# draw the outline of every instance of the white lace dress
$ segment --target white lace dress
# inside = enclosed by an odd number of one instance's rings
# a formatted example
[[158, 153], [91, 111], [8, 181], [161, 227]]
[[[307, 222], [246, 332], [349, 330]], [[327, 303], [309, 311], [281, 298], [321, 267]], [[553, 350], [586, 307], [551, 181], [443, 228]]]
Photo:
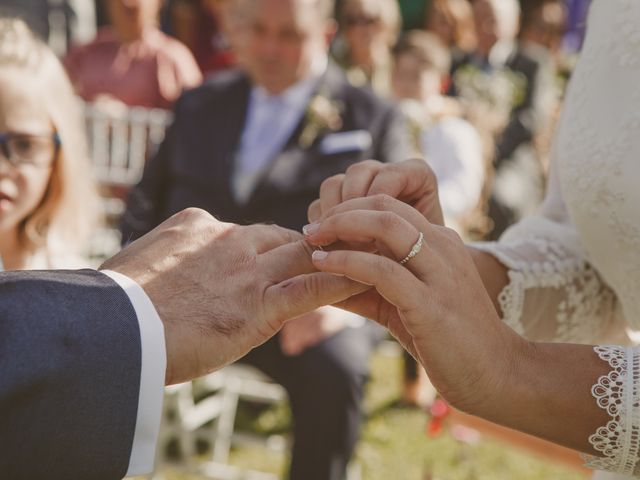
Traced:
[[586, 44], [570, 85], [555, 144], [549, 190], [540, 212], [511, 228], [499, 242], [475, 246], [493, 254], [509, 268], [510, 283], [501, 294], [500, 299], [506, 323], [530, 339], [600, 344], [595, 351], [612, 366], [609, 375], [600, 378], [591, 391], [599, 406], [607, 410], [612, 419], [589, 438], [603, 458], [587, 458], [588, 466], [616, 474], [597, 473], [596, 478], [640, 478], [640, 347], [634, 347], [640, 336], [640, 0], [594, 0], [590, 11]]

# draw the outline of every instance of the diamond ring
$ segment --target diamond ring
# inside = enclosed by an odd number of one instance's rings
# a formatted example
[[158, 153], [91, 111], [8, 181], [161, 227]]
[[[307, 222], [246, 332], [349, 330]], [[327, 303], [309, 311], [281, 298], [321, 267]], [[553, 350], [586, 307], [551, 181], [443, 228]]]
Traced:
[[414, 257], [419, 253], [423, 246], [424, 240], [424, 234], [420, 231], [418, 239], [411, 249], [407, 256], [398, 262], [403, 265], [409, 261], [410, 259]]

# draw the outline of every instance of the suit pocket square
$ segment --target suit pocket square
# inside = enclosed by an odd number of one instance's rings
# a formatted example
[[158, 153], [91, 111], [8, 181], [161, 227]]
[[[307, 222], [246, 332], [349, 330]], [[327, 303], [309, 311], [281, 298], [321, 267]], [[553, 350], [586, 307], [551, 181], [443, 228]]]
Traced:
[[370, 148], [372, 144], [372, 138], [370, 132], [366, 130], [355, 130], [353, 131], [341, 132], [329, 134], [323, 138], [320, 144], [320, 149], [322, 153], [327, 155], [350, 152], [358, 152], [366, 150]]

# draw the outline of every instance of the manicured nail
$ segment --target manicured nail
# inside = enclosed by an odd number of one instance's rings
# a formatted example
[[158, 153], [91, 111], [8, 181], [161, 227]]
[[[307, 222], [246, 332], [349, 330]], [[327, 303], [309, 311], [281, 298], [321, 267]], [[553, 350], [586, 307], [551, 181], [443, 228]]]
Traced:
[[315, 250], [312, 254], [312, 259], [315, 261], [321, 261], [327, 258], [329, 254], [328, 252], [320, 250]]
[[304, 226], [303, 229], [303, 234], [309, 236], [314, 234], [319, 230], [320, 224], [321, 223], [316, 222]]

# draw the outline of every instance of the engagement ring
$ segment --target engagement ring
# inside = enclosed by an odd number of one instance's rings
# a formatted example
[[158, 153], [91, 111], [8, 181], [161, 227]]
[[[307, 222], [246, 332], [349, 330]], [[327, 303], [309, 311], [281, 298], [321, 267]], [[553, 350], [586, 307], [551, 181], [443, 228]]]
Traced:
[[408, 262], [408, 261], [419, 253], [423, 246], [424, 235], [420, 231], [418, 239], [411, 249], [409, 253], [406, 257], [399, 261], [399, 263], [403, 265]]

